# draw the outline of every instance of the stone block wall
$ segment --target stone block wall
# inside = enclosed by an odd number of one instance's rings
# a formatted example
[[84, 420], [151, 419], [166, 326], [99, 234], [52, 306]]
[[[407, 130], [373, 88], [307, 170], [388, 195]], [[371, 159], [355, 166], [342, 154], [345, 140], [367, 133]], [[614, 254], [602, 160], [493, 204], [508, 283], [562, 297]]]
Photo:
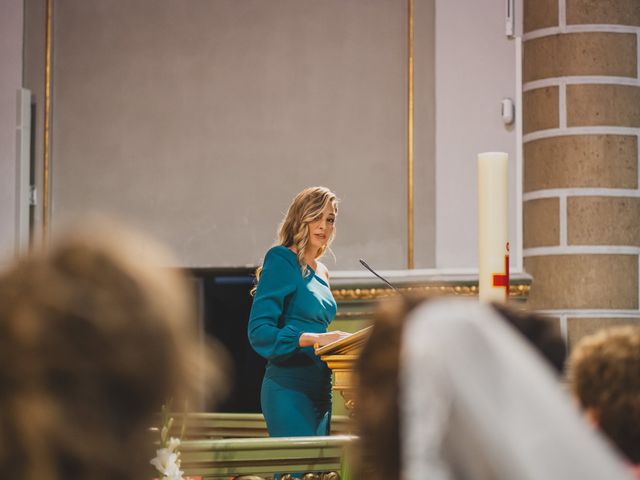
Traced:
[[583, 336], [605, 326], [640, 322], [639, 295], [640, 219], [639, 159], [640, 117], [640, 0], [524, 0], [523, 106], [523, 136], [524, 168], [523, 189], [524, 267], [534, 278], [529, 301], [533, 309], [544, 311], [559, 320], [559, 325], [570, 347]]

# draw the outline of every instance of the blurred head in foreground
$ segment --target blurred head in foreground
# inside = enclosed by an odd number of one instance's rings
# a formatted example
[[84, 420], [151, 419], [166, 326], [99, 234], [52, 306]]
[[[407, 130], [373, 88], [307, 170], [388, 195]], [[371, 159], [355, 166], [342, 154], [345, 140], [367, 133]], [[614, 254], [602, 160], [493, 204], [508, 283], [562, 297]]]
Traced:
[[0, 276], [0, 466], [5, 477], [16, 479], [139, 479], [148, 476], [153, 447], [147, 428], [155, 423], [162, 404], [170, 398], [187, 400], [202, 388], [214, 393], [224, 391], [224, 358], [218, 350], [202, 348], [195, 329], [193, 305], [184, 279], [176, 270], [165, 267], [176, 264], [153, 241], [101, 221], [67, 235], [45, 252], [22, 259]]
[[432, 478], [490, 480], [512, 480], [516, 478], [576, 478], [595, 480], [606, 478], [626, 478], [624, 467], [595, 433], [581, 419], [562, 390], [546, 348], [540, 348], [529, 328], [504, 316], [500, 310], [470, 299], [442, 298], [419, 303], [419, 299], [399, 297], [382, 308], [356, 365], [358, 381], [356, 400], [358, 431], [360, 435], [360, 477], [375, 480], [394, 478], [409, 480]]
[[640, 327], [626, 326], [607, 329], [581, 339], [572, 351], [569, 363], [569, 379], [573, 393], [587, 416], [613, 443], [629, 460], [633, 464], [640, 465]]

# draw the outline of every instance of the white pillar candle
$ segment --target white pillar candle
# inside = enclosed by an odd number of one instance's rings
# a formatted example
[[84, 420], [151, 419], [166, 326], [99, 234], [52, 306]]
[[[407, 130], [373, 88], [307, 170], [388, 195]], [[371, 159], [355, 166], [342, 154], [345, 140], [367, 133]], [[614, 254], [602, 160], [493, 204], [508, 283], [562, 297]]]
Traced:
[[501, 152], [487, 152], [478, 154], [478, 186], [479, 268], [479, 297], [481, 301], [495, 301], [504, 302], [508, 299], [509, 279], [508, 208], [508, 154]]

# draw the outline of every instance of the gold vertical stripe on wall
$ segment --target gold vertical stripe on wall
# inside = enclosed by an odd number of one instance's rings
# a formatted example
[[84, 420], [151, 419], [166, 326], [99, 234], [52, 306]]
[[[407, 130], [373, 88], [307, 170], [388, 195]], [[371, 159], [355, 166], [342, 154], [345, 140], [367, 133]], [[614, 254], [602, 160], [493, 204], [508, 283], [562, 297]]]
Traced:
[[45, 58], [45, 90], [44, 95], [45, 99], [44, 112], [44, 141], [43, 164], [43, 220], [42, 225], [43, 243], [46, 247], [49, 231], [49, 222], [50, 170], [50, 151], [51, 111], [51, 61], [52, 39], [52, 18], [53, 0], [46, 0], [46, 23]]
[[413, 80], [414, 80], [413, 31], [414, 26], [413, 17], [414, 0], [408, 0], [408, 110], [407, 148], [408, 170], [408, 187], [407, 224], [408, 226], [407, 269], [414, 269], [414, 213], [413, 170], [414, 151], [413, 146], [414, 112], [414, 106], [413, 91], [414, 87]]

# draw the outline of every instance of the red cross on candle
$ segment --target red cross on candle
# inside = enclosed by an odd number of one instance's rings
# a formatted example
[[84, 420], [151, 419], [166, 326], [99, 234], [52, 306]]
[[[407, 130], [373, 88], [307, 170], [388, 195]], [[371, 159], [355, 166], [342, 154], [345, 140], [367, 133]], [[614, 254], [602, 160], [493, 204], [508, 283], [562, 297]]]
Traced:
[[496, 273], [492, 273], [492, 287], [505, 287], [505, 294], [508, 298], [509, 280], [509, 245], [508, 241], [506, 247], [507, 253], [505, 256], [505, 268], [504, 272]]

